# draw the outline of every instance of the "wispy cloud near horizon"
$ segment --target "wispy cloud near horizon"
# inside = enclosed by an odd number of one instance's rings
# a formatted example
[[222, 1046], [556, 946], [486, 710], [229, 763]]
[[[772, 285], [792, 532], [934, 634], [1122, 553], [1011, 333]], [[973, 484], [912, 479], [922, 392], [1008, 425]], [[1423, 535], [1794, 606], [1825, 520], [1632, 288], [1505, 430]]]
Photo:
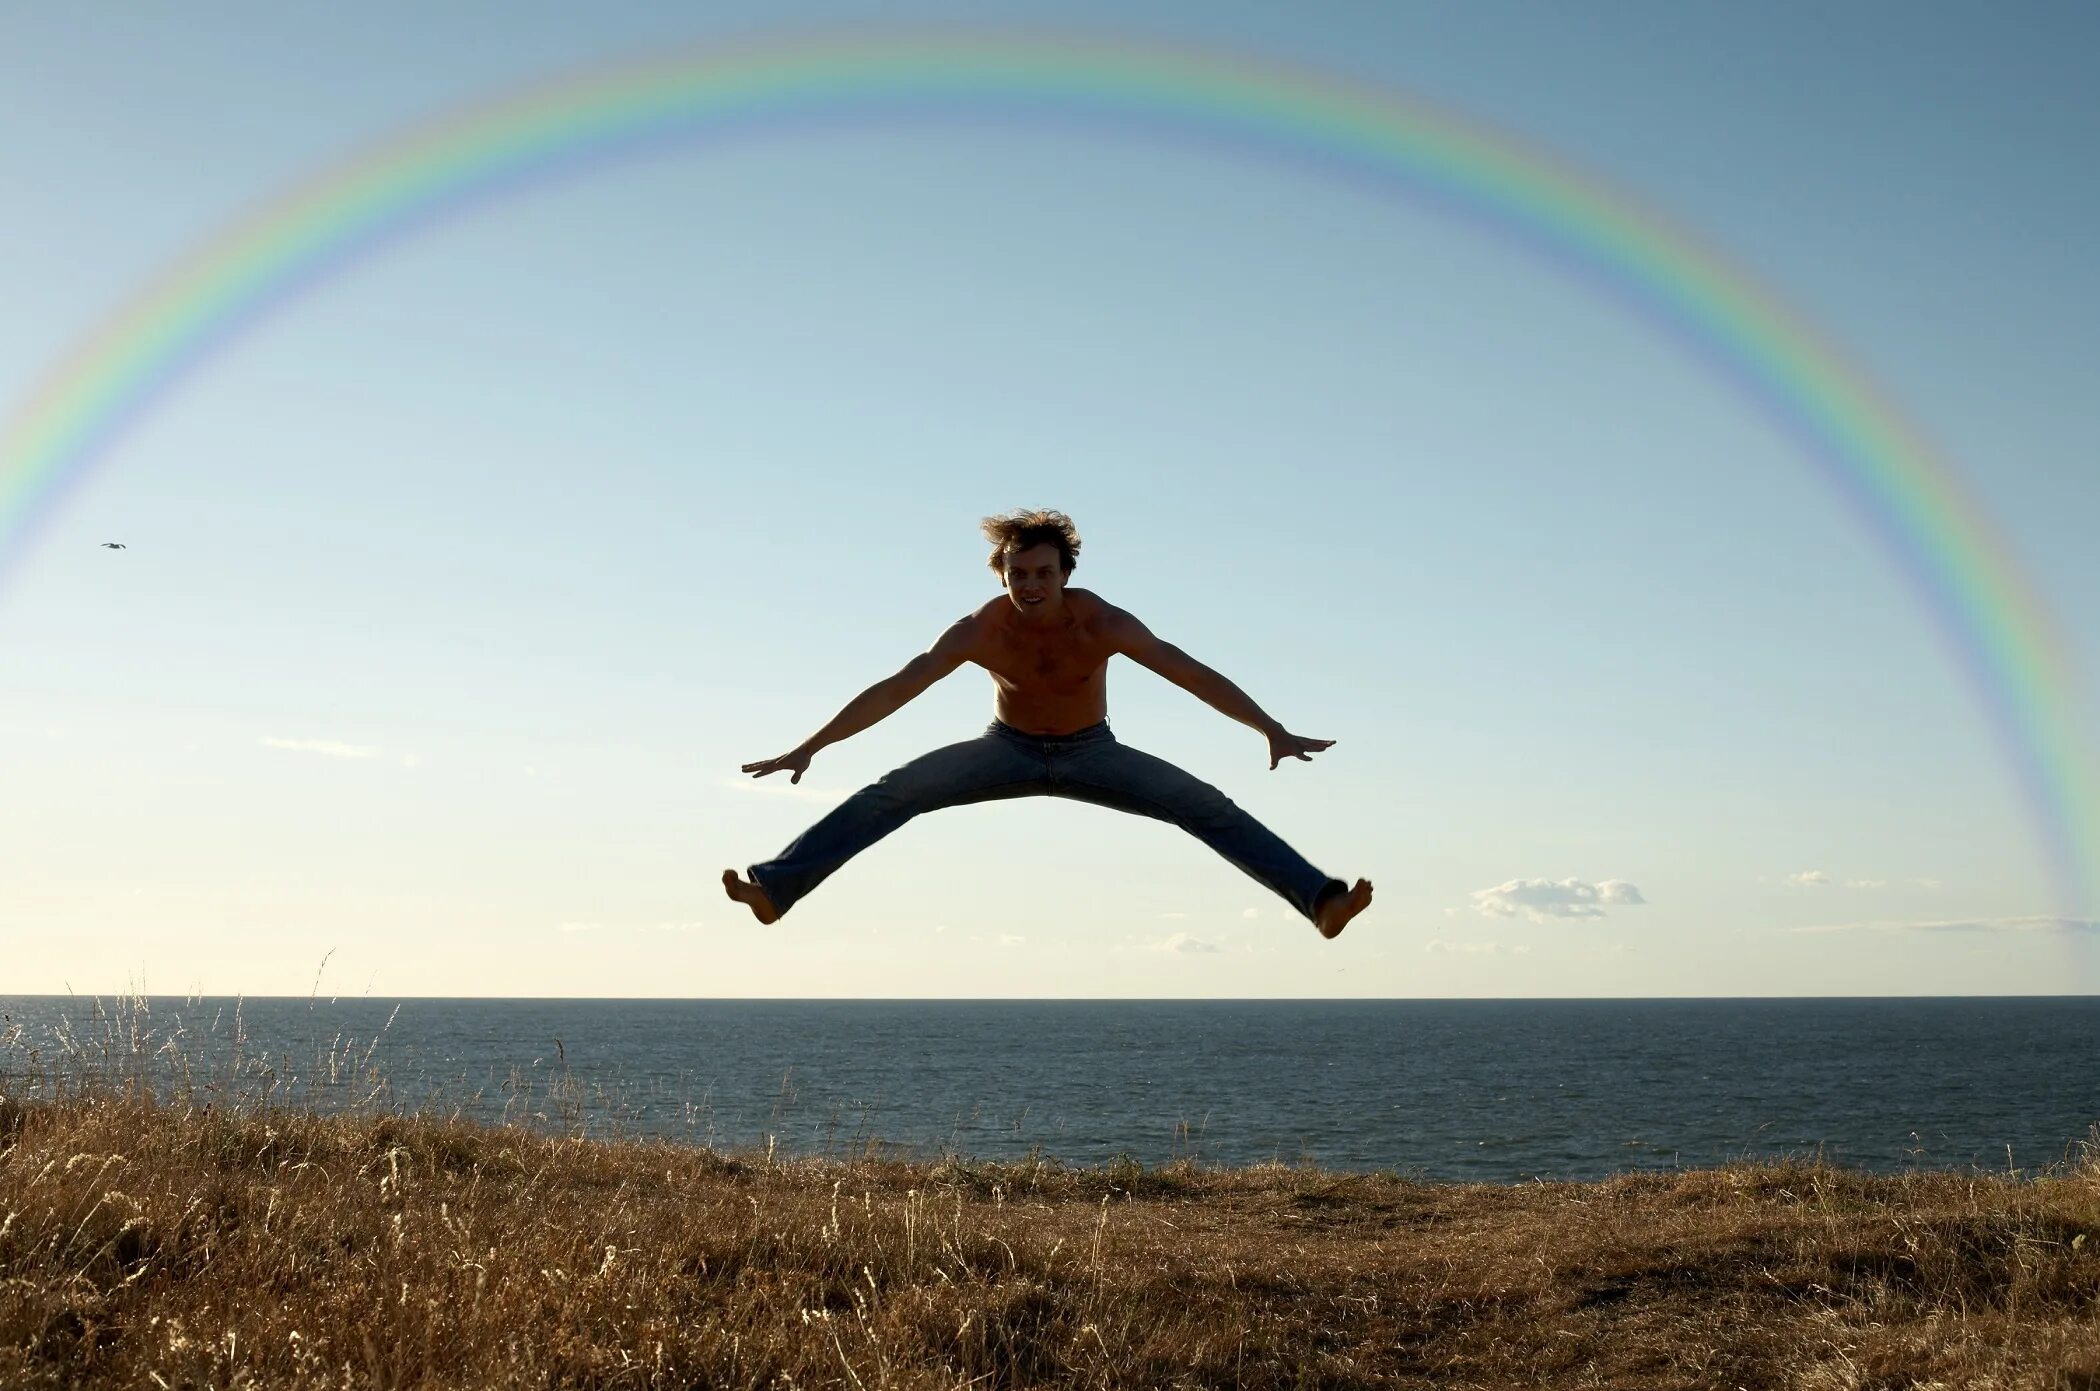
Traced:
[[353, 745], [338, 741], [309, 739], [305, 740], [265, 736], [259, 740], [263, 746], [286, 751], [308, 753], [340, 759], [357, 760], [371, 760], [385, 757], [385, 751], [376, 747]]
[[1513, 955], [1530, 955], [1534, 949], [1526, 943], [1508, 947], [1498, 941], [1476, 942], [1456, 942], [1434, 937], [1425, 944], [1424, 951], [1428, 954], [1474, 954], [1489, 955], [1500, 954], [1506, 951]]
[[1604, 917], [1606, 906], [1643, 905], [1647, 902], [1635, 884], [1621, 880], [1607, 880], [1594, 883], [1573, 878], [1554, 881], [1540, 878], [1515, 880], [1470, 894], [1477, 912], [1485, 916], [1522, 917], [1542, 923], [1559, 919]]
[[1860, 932], [1898, 933], [1903, 932], [1947, 933], [2041, 933], [2100, 932], [2100, 920], [2082, 919], [2043, 915], [1920, 921], [1880, 920], [1779, 928], [1780, 932], [1795, 934], [1822, 934]]
[[1226, 948], [1221, 944], [1185, 931], [1170, 934], [1161, 940], [1136, 941], [1128, 939], [1110, 948], [1117, 953], [1133, 952], [1151, 954], [1211, 954], [1224, 952]]
[[850, 794], [847, 789], [824, 786], [795, 784], [784, 778], [755, 779], [747, 777], [719, 778], [716, 785], [722, 788], [767, 796], [786, 797], [809, 800], [838, 801]]

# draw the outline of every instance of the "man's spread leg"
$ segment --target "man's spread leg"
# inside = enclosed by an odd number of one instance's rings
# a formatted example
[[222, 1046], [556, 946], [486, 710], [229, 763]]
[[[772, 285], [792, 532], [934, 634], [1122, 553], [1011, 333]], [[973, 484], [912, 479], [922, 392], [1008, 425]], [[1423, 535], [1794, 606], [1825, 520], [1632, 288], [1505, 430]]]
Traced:
[[763, 924], [779, 918], [845, 862], [921, 813], [951, 806], [1048, 792], [1043, 765], [1012, 741], [989, 734], [931, 751], [859, 790], [798, 837], [774, 859], [750, 866], [747, 873], [760, 901], [738, 889], [733, 871], [725, 871], [724, 885], [731, 897], [750, 906]]
[[1370, 883], [1359, 880], [1354, 888], [1327, 875], [1216, 789], [1168, 762], [1107, 738], [1054, 765], [1053, 793], [1171, 822], [1192, 833], [1244, 872], [1286, 900], [1330, 939], [1370, 901]]

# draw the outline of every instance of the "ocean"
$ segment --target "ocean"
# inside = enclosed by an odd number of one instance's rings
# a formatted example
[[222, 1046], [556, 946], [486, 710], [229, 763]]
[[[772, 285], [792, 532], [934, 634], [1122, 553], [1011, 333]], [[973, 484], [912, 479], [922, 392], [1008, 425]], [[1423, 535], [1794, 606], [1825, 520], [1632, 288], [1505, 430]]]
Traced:
[[53, 1075], [99, 1065], [168, 1083], [185, 1071], [194, 1091], [322, 1108], [426, 1109], [602, 1136], [658, 1136], [727, 1149], [912, 1158], [1047, 1159], [1088, 1166], [1127, 1156], [1149, 1166], [1184, 1157], [1219, 1166], [1275, 1161], [1464, 1181], [1571, 1179], [1809, 1153], [1865, 1169], [2033, 1169], [2075, 1158], [2100, 1118], [2100, 997], [2037, 998], [1403, 1001], [1005, 1001], [150, 999], [138, 1005], [76, 997], [0, 997], [0, 1094], [31, 1095]]

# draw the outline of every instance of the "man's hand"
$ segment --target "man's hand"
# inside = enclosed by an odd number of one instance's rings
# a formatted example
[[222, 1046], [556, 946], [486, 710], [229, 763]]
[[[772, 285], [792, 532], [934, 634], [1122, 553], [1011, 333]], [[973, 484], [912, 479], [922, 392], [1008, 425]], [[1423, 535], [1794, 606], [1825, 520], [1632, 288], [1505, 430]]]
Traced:
[[807, 770], [812, 754], [810, 750], [798, 747], [787, 754], [771, 759], [742, 765], [740, 770], [756, 777], [762, 777], [778, 771], [792, 771], [791, 783], [799, 783], [800, 776]]
[[1310, 754], [1322, 751], [1332, 746], [1335, 741], [1307, 738], [1289, 733], [1279, 726], [1267, 734], [1271, 761], [1270, 768], [1272, 772], [1282, 759], [1293, 757], [1310, 762]]

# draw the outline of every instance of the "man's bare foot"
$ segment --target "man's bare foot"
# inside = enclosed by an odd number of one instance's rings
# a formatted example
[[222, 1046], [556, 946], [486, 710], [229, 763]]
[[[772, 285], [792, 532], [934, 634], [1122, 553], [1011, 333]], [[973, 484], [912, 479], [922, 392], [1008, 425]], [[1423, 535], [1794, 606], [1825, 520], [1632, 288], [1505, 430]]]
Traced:
[[1359, 878], [1351, 889], [1331, 893], [1316, 905], [1315, 925], [1323, 937], [1330, 940], [1338, 936], [1349, 921], [1370, 904], [1374, 890], [1368, 880]]
[[729, 897], [750, 907], [760, 924], [772, 924], [781, 916], [763, 889], [754, 882], [747, 881], [739, 877], [734, 870], [725, 869], [722, 876], [722, 882]]

